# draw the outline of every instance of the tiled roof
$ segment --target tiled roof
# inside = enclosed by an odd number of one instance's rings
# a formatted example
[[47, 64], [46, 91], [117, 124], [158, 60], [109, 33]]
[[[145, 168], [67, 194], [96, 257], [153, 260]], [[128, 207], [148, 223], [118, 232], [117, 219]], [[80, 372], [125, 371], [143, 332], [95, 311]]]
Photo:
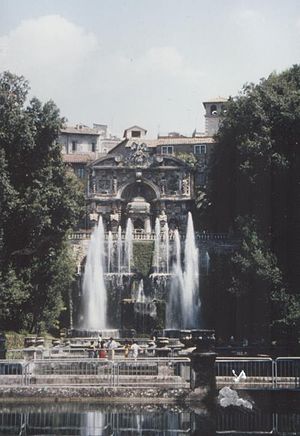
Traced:
[[207, 100], [203, 102], [203, 104], [212, 103], [223, 103], [228, 101], [228, 98], [226, 98], [218, 96], [219, 97], [215, 97]]
[[97, 153], [81, 153], [67, 154], [63, 154], [63, 158], [64, 162], [69, 163], [85, 163], [90, 162], [94, 160], [98, 157], [100, 157], [95, 154]]
[[126, 141], [125, 147], [131, 147], [133, 143], [140, 144], [146, 144], [150, 148], [155, 148], [159, 146], [168, 145], [189, 145], [204, 144], [215, 143], [214, 139], [210, 136], [205, 136], [201, 137], [191, 137], [187, 138], [177, 137], [173, 137], [153, 139], [134, 138]]
[[147, 130], [139, 126], [135, 125], [133, 126], [132, 126], [128, 128], [125, 129], [124, 132], [129, 131], [135, 129], [142, 130], [146, 132], [147, 132]]
[[192, 145], [204, 143], [206, 144], [209, 143], [215, 143], [214, 139], [210, 136], [204, 136], [202, 137], [190, 137], [186, 138], [176, 137], [163, 138], [156, 140], [157, 144], [157, 146], [162, 145], [186, 145]]
[[77, 125], [79, 126], [69, 126], [64, 128], [60, 130], [61, 134], [65, 134], [63, 133], [70, 134], [76, 134], [91, 135], [95, 135], [99, 136], [100, 133], [95, 129], [91, 128], [87, 126], [81, 125]]

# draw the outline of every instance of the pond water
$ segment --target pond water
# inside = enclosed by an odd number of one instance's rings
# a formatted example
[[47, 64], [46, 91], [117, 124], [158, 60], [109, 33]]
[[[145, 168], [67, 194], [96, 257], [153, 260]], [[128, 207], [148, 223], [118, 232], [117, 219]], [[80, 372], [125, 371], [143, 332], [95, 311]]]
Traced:
[[107, 436], [151, 435], [166, 436], [191, 435], [208, 436], [218, 434], [236, 434], [241, 435], [262, 434], [291, 435], [300, 434], [300, 409], [297, 405], [285, 398], [282, 404], [279, 400], [264, 401], [260, 398], [251, 411], [243, 408], [223, 408], [217, 407], [208, 409], [173, 405], [129, 405], [119, 404], [109, 405], [81, 403], [45, 403], [28, 405], [20, 404], [12, 404], [0, 405], [0, 435], [17, 435], [21, 436], [32, 435], [40, 436], [45, 435], [53, 435]]

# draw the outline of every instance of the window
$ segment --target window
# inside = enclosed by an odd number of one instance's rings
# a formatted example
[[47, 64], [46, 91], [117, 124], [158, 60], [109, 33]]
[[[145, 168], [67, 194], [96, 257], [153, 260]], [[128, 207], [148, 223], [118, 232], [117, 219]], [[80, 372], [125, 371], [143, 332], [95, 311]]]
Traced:
[[206, 144], [201, 144], [203, 145], [195, 145], [194, 148], [194, 154], [199, 155], [207, 154], [206, 153]]
[[75, 174], [78, 176], [76, 177], [83, 178], [85, 177], [85, 171], [84, 167], [77, 167], [75, 170]]
[[218, 113], [217, 110], [217, 106], [215, 105], [211, 105], [210, 109], [210, 113], [211, 115], [215, 115], [215, 117]]
[[161, 149], [161, 154], [168, 154], [172, 155], [173, 153], [173, 146], [162, 146]]
[[131, 133], [131, 137], [141, 137], [141, 132], [139, 131], [132, 131]]
[[96, 144], [94, 141], [91, 145], [92, 145], [91, 149], [92, 147], [92, 152], [96, 152]]
[[72, 141], [72, 152], [75, 152], [77, 147], [76, 146], [76, 141]]

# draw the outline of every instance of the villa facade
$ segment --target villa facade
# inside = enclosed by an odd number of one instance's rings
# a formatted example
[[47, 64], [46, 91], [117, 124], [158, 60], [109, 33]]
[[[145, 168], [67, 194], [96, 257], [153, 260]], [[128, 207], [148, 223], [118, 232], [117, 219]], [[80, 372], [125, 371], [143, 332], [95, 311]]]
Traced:
[[[218, 98], [203, 103], [205, 110], [205, 133], [195, 131], [188, 137], [175, 132], [149, 140], [146, 128], [134, 125], [124, 131], [123, 140], [117, 140], [104, 150], [100, 142], [109, 141], [106, 125], [95, 125], [92, 129], [85, 126], [63, 129], [59, 139], [63, 146], [64, 161], [73, 168], [76, 174], [86, 182], [87, 219], [85, 224], [86, 228], [91, 228], [101, 214], [108, 230], [116, 231], [119, 225], [123, 226], [130, 216], [136, 230], [150, 233], [154, 229], [155, 221], [158, 217], [162, 226], [166, 221], [170, 229], [183, 227], [188, 211], [192, 209], [196, 190], [206, 185], [208, 162], [215, 145], [214, 135], [218, 129], [221, 114], [225, 109], [226, 99]], [[195, 157], [193, 165], [188, 163], [191, 155]]]

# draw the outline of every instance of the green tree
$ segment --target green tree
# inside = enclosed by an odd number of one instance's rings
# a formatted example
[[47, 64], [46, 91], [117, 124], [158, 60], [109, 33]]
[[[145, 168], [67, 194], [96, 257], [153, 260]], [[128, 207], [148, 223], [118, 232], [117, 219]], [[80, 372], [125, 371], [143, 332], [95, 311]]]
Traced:
[[[278, 298], [281, 302], [276, 307], [282, 306], [279, 313], [271, 301], [271, 323], [285, 314], [285, 321], [291, 324], [299, 317], [297, 300], [300, 289], [300, 154], [299, 146], [300, 128], [300, 66], [296, 65], [280, 74], [273, 73], [266, 79], [262, 79], [259, 84], [246, 84], [238, 97], [230, 99], [216, 139], [217, 143], [211, 160], [208, 193], [208, 223], [214, 231], [226, 232], [240, 229], [242, 242], [240, 250], [232, 260], [235, 273], [232, 287], [235, 291], [244, 292], [247, 287], [260, 289], [260, 294], [253, 294], [253, 301], [274, 292], [274, 301]], [[237, 224], [242, 220], [244, 224], [241, 229]], [[277, 273], [281, 276], [279, 286]], [[246, 240], [249, 244], [248, 249], [244, 244]], [[254, 228], [252, 220], [254, 216], [255, 220]], [[288, 311], [287, 306], [294, 309]]]
[[0, 192], [1, 216], [0, 220], [1, 252], [0, 258], [1, 284], [1, 296], [5, 296], [0, 303], [1, 316], [4, 327], [26, 328], [32, 331], [42, 324], [48, 329], [55, 325], [66, 300], [64, 296], [70, 286], [72, 278], [70, 267], [72, 265], [65, 242], [68, 230], [76, 224], [82, 211], [83, 203], [83, 194], [75, 178], [66, 168], [62, 159], [61, 149], [56, 140], [63, 122], [58, 109], [52, 101], [43, 104], [35, 97], [26, 105], [29, 88], [27, 80], [4, 71], [0, 76]]
[[257, 233], [255, 220], [246, 217], [238, 220], [239, 230], [241, 241], [240, 247], [231, 258], [232, 268], [231, 286], [227, 289], [237, 297], [237, 306], [241, 322], [239, 326], [242, 337], [249, 337], [256, 340], [261, 337], [270, 340], [270, 336], [272, 332], [272, 328], [277, 322], [286, 318], [286, 325], [291, 324], [293, 318], [290, 313], [289, 304], [294, 304], [294, 300], [287, 293], [283, 279], [282, 273], [278, 266], [277, 258], [266, 245]]

